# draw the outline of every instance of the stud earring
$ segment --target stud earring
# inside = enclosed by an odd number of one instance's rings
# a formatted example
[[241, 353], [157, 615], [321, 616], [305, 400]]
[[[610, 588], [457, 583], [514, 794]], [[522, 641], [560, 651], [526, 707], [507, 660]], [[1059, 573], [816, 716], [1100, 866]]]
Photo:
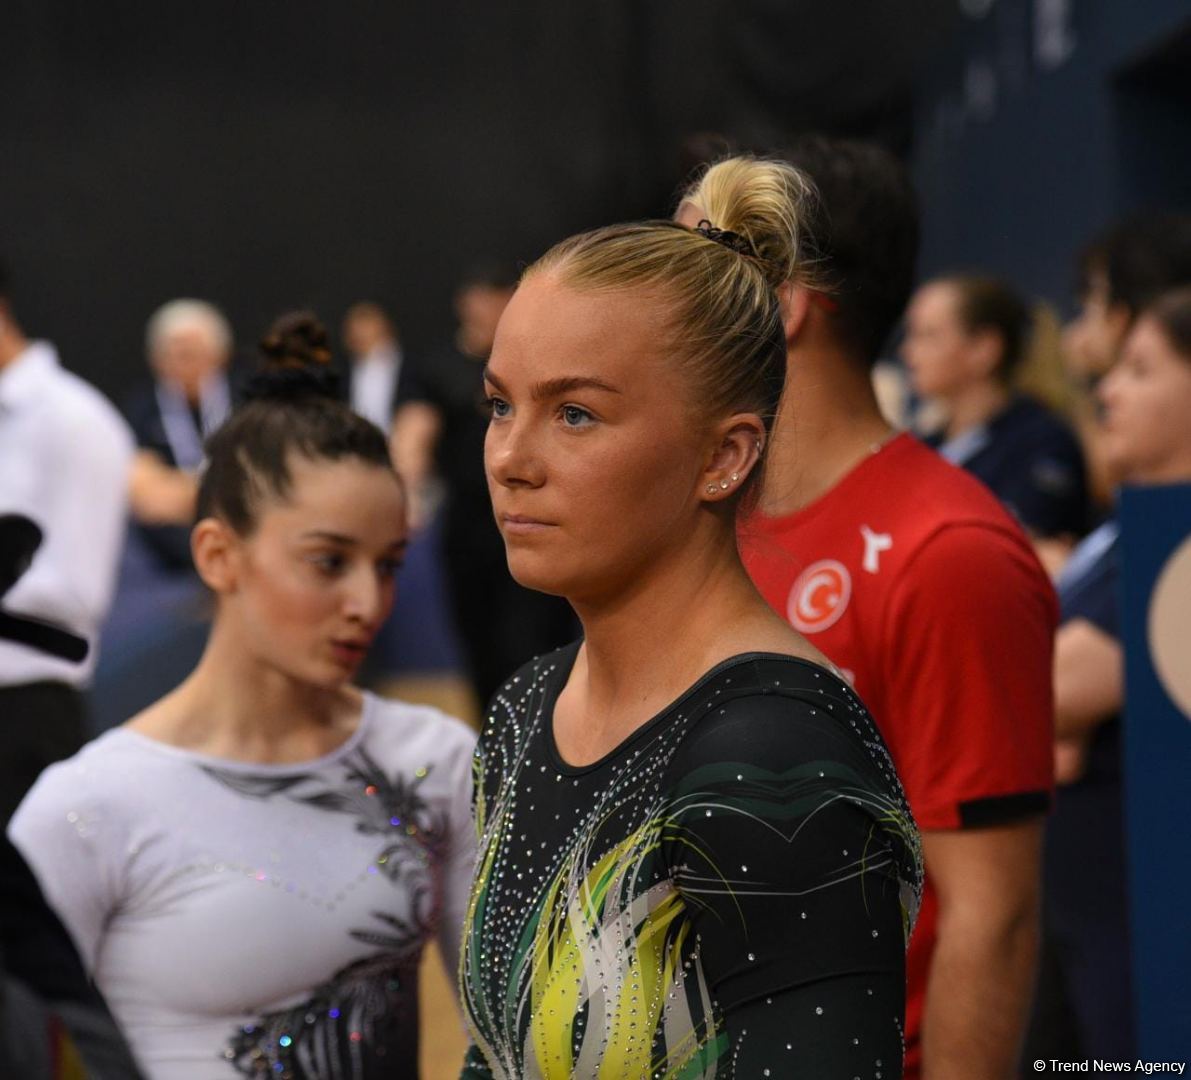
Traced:
[[716, 493], [717, 489], [716, 484], [707, 484], [706, 490], [708, 494], [712, 494]]
[[727, 490], [730, 486], [729, 481], [725, 480], [719, 483], [719, 488], [722, 490]]
[[731, 475], [731, 482], [735, 483], [739, 481], [739, 476], [736, 472]]

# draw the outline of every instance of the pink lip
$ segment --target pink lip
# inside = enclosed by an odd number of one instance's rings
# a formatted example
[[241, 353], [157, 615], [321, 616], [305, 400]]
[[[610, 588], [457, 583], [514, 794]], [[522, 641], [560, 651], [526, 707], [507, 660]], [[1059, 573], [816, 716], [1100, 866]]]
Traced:
[[336, 659], [346, 665], [354, 665], [362, 661], [368, 650], [370, 642], [340, 641], [331, 641], [331, 649]]
[[552, 523], [546, 522], [519, 515], [510, 515], [506, 514], [501, 516], [502, 527], [505, 533], [522, 534], [530, 534], [543, 531], [550, 528], [557, 527]]

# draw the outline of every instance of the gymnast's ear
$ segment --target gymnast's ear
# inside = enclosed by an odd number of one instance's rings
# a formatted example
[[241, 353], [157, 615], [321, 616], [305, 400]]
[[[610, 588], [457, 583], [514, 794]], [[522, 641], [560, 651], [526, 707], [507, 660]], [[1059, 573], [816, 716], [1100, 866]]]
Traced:
[[216, 517], [207, 517], [197, 523], [191, 533], [191, 551], [196, 570], [203, 581], [215, 594], [224, 595], [234, 593], [239, 585], [242, 557], [242, 540], [227, 523]]

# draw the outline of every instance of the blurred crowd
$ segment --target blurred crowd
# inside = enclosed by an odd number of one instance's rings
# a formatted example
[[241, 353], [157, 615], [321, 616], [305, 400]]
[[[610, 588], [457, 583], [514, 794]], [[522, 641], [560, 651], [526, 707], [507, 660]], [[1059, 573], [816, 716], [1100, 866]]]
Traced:
[[[984, 484], [1015, 517], [1056, 588], [1061, 612], [1054, 648], [1055, 798], [1043, 861], [1041, 960], [1025, 1058], [1133, 1058], [1120, 734], [1125, 691], [1118, 586], [1121, 568], [1114, 495], [1122, 484], [1191, 483], [1191, 214], [1147, 214], [1112, 224], [1071, 257], [1075, 315], [1063, 324], [1053, 307], [977, 267], [962, 267], [916, 284], [900, 332], [871, 371], [873, 390], [887, 419]], [[0, 545], [3, 616], [25, 626], [0, 625], [1, 798], [6, 822], [46, 766], [72, 755], [99, 732], [130, 718], [181, 681], [203, 653], [212, 599], [195, 570], [191, 536], [208, 440], [228, 422], [254, 373], [216, 299], [173, 298], [148, 316], [144, 334], [145, 376], [116, 408], [68, 369], [51, 344], [28, 338], [20, 322], [18, 265], [11, 283], [0, 275]], [[488, 422], [483, 375], [502, 313], [517, 287], [517, 268], [480, 261], [458, 279], [454, 338], [424, 355], [407, 354], [394, 316], [401, 303], [363, 299], [336, 317], [340, 347], [327, 335], [344, 403], [383, 432], [406, 489], [413, 534], [395, 613], [376, 645], [363, 677], [380, 689], [413, 672], [455, 670], [468, 687], [473, 724], [510, 671], [577, 636], [579, 626], [565, 601], [521, 587], [511, 579], [489, 502], [482, 451]], [[23, 915], [5, 915], [6, 1009], [47, 1007], [95, 1075], [123, 1075], [119, 1047], [104, 1038], [103, 1009], [51, 913], [32, 916], [37, 888], [12, 851], [3, 886]], [[37, 636], [58, 631], [86, 640], [90, 652], [80, 663]], [[17, 537], [16, 516], [33, 518], [40, 537]], [[1095, 863], [1101, 884], [1089, 890], [1085, 868]]]

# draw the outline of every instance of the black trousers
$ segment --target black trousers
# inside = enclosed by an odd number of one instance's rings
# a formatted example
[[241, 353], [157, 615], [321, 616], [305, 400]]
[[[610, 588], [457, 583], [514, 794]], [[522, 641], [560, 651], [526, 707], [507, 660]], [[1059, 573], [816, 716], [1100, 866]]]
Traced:
[[86, 1065], [87, 1075], [98, 1080], [137, 1080], [141, 1074], [103, 999], [86, 973], [69, 934], [45, 900], [31, 870], [8, 839], [0, 835], [0, 1062], [3, 1077], [24, 1080], [50, 1080], [63, 1074], [53, 1065], [68, 1038]]
[[[107, 1008], [85, 972], [67, 931], [47, 904], [31, 871], [11, 843], [0, 835], [0, 1065], [3, 1075], [37, 1080], [59, 1075], [53, 1062], [67, 1038], [81, 1057], [89, 1076], [115, 1080], [137, 1080], [141, 1075]], [[89, 738], [83, 696], [68, 684], [49, 681], [0, 687], [0, 809], [5, 825], [44, 768], [75, 753]]]
[[0, 687], [0, 824], [5, 826], [44, 768], [77, 752], [88, 739], [84, 699], [79, 691], [65, 683], [45, 681]]

